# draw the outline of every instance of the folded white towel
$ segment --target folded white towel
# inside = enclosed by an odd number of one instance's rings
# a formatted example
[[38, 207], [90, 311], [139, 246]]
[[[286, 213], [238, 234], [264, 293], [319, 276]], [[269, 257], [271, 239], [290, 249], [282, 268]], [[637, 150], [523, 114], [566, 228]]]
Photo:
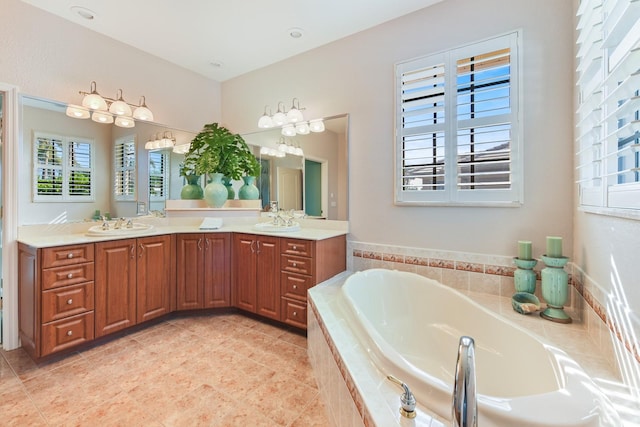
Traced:
[[208, 230], [219, 229], [222, 225], [223, 222], [221, 218], [212, 217], [208, 217], [203, 220], [199, 227], [200, 230]]

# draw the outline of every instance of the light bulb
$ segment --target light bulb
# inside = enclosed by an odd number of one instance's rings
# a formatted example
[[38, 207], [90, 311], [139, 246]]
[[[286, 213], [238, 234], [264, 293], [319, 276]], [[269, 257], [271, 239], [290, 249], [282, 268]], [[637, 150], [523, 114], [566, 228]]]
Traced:
[[307, 122], [303, 122], [296, 124], [295, 129], [295, 130], [297, 134], [299, 134], [304, 135], [309, 134], [310, 130], [309, 125]]
[[263, 129], [267, 129], [273, 127], [273, 121], [271, 117], [266, 114], [262, 116], [261, 116], [258, 122], [258, 127]]
[[325, 130], [323, 119], [317, 119], [309, 121], [309, 125], [311, 132], [321, 132]]
[[109, 124], [114, 122], [114, 118], [110, 114], [97, 111], [94, 111], [92, 115], [92, 120], [99, 123]]
[[70, 117], [81, 119], [88, 119], [90, 116], [90, 112], [86, 109], [80, 106], [76, 105], [69, 104], [66, 110], [66, 115]]
[[131, 117], [126, 116], [117, 116], [115, 119], [115, 125], [120, 127], [127, 128], [131, 128], [135, 126], [135, 122], [134, 121]]

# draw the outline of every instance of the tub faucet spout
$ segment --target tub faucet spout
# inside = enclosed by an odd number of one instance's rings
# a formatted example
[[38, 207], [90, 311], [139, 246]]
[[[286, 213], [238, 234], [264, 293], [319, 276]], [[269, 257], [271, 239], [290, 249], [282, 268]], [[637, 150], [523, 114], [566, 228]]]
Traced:
[[477, 405], [476, 384], [474, 338], [466, 336], [461, 336], [459, 343], [455, 373], [452, 404], [452, 427], [477, 427]]

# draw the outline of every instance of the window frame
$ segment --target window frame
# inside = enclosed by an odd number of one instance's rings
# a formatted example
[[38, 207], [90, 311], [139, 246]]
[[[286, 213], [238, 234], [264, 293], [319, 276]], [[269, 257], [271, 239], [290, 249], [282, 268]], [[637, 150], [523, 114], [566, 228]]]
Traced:
[[[32, 176], [32, 202], [37, 203], [45, 202], [86, 203], [95, 202], [95, 178], [96, 174], [95, 165], [95, 140], [91, 138], [59, 135], [60, 134], [42, 131], [34, 131], [32, 142], [33, 161]], [[61, 194], [38, 194], [39, 181], [38, 176], [38, 169], [46, 168], [54, 170], [60, 170], [62, 178], [61, 189]], [[42, 139], [55, 140], [60, 141], [62, 149], [60, 165], [51, 165], [39, 162], [39, 144]], [[72, 195], [70, 189], [72, 184], [70, 180], [72, 171], [89, 172], [90, 177], [89, 195]], [[71, 147], [72, 143], [86, 144], [89, 148], [89, 167], [75, 167], [70, 165]]]
[[[522, 29], [509, 32], [452, 49], [395, 63], [395, 86], [394, 191], [394, 203], [399, 206], [484, 206], [517, 207], [523, 205], [523, 144], [522, 119], [523, 109], [521, 84], [522, 80]], [[510, 63], [509, 90], [511, 127], [510, 148], [510, 161], [511, 184], [509, 189], [460, 189], [458, 182], [458, 130], [465, 127], [458, 123], [466, 121], [458, 118], [457, 106], [458, 96], [457, 88], [458, 76], [456, 69], [457, 60], [486, 54], [505, 48], [510, 48]], [[444, 135], [444, 191], [407, 191], [403, 189], [404, 158], [403, 153], [403, 117], [402, 78], [403, 74], [433, 66], [444, 63], [444, 112], [445, 118], [439, 127]], [[472, 118], [468, 120], [482, 121]]]
[[[577, 10], [576, 45], [578, 108], [576, 114], [576, 133], [575, 146], [576, 182], [578, 194], [578, 211], [640, 220], [640, 181], [638, 173], [640, 133], [625, 137], [619, 136], [624, 127], [627, 118], [631, 117], [637, 121], [640, 108], [638, 90], [628, 98], [617, 89], [631, 80], [631, 76], [638, 73], [627, 74], [625, 65], [639, 57], [638, 49], [631, 49], [640, 39], [630, 40], [640, 27], [640, 5], [624, 0], [607, 2], [588, 0], [582, 0]], [[630, 153], [634, 155], [635, 181], [625, 182], [620, 177], [628, 168], [622, 164]], [[626, 140], [627, 149], [621, 149], [620, 144]], [[630, 115], [619, 110], [630, 110]]]

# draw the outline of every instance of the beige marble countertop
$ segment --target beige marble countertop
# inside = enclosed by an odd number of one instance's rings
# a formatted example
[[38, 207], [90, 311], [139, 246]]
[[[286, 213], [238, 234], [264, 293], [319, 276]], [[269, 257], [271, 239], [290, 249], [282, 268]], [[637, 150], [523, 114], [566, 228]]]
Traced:
[[243, 217], [231, 218], [223, 218], [223, 224], [219, 229], [211, 230], [199, 230], [203, 217], [174, 218], [138, 217], [133, 218], [134, 222], [147, 224], [153, 226], [150, 229], [124, 235], [91, 236], [86, 234], [90, 227], [101, 224], [97, 222], [85, 222], [54, 224], [40, 224], [19, 226], [17, 241], [36, 248], [89, 243], [168, 234], [195, 233], [221, 233], [228, 232], [275, 236], [308, 240], [322, 240], [348, 234], [348, 223], [344, 221], [335, 221], [304, 219], [299, 220], [301, 227], [299, 231], [285, 232], [271, 232], [255, 229], [254, 225], [258, 222], [267, 222], [268, 218]]

